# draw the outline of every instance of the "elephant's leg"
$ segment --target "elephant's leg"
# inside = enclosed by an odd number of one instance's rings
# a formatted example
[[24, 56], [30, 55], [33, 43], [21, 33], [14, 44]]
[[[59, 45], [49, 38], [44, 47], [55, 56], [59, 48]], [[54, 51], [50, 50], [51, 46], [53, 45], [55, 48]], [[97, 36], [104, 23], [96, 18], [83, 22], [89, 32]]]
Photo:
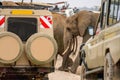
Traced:
[[70, 58], [69, 57], [67, 61], [66, 64], [67, 62], [67, 67], [71, 67], [73, 64], [73, 60]]
[[59, 54], [61, 57], [60, 52], [58, 52], [55, 57], [54, 64], [55, 65], [56, 65], [58, 56]]
[[70, 53], [71, 53], [70, 49], [64, 54], [63, 59], [62, 66], [58, 69], [60, 70], [64, 71], [62, 70], [67, 70], [68, 72], [68, 67], [69, 63], [73, 63], [72, 59], [69, 58]]
[[79, 63], [80, 59], [79, 61], [80, 57], [79, 54], [78, 54], [72, 66], [71, 67], [70, 71], [73, 73], [75, 73], [77, 69], [78, 65], [79, 67]]
[[68, 69], [68, 62], [69, 62], [73, 63], [71, 59], [70, 61], [69, 55], [71, 54], [71, 39], [69, 42], [68, 48], [69, 47], [67, 51], [65, 50], [66, 51], [64, 55], [63, 54], [63, 59], [62, 66], [58, 69], [60, 70], [64, 70]]

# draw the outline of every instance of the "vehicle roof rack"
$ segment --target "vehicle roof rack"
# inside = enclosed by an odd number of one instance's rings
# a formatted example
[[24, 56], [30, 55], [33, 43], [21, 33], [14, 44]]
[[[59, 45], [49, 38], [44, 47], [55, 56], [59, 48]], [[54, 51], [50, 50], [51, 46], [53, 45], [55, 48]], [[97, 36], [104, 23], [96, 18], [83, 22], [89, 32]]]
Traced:
[[1, 9], [44, 9], [50, 7], [48, 6], [41, 6], [43, 5], [39, 6], [33, 6], [35, 5], [31, 6], [0, 6]]

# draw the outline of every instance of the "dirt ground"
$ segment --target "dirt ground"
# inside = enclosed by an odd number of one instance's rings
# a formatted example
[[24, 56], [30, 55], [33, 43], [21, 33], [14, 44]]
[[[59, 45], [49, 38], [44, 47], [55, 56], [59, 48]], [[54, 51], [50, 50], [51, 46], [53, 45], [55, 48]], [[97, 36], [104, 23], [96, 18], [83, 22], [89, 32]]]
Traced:
[[72, 74], [67, 72], [61, 71], [57, 71], [57, 69], [54, 73], [50, 73], [49, 76], [49, 80], [80, 80], [80, 76], [78, 75]]
[[49, 80], [80, 80], [79, 69], [78, 72], [77, 74], [73, 74], [69, 72], [66, 72], [57, 70], [57, 68], [61, 65], [62, 61], [62, 57], [58, 56], [56, 67], [56, 68], [55, 72], [49, 74], [48, 77], [49, 75]]
[[[77, 72], [78, 73], [74, 74], [69, 72], [60, 71], [57, 69], [61, 66], [62, 62], [62, 57], [60, 56], [58, 56], [57, 61], [55, 67], [56, 68], [55, 72], [48, 74], [49, 78], [49, 80], [80, 80], [80, 66], [78, 67]], [[70, 57], [71, 57], [73, 61], [74, 61], [77, 55], [78, 55], [79, 47], [79, 45], [77, 49], [76, 55], [73, 56], [72, 53]], [[78, 37], [78, 44], [81, 44], [82, 38]]]

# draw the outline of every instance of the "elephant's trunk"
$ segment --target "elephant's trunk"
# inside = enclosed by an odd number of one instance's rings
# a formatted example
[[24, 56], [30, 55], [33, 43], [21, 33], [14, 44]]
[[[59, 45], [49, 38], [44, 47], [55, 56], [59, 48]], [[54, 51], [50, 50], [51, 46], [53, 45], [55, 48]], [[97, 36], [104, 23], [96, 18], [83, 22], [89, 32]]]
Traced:
[[[65, 43], [66, 47], [65, 45], [65, 49], [63, 53], [62, 54], [63, 56], [66, 52], [67, 50], [68, 52], [68, 48], [72, 54], [72, 52], [75, 54], [77, 50], [77, 45], [78, 45], [77, 41], [77, 37], [75, 37], [73, 36], [70, 40], [66, 40]], [[70, 44], [71, 44], [71, 45], [70, 46]]]
[[[67, 47], [63, 53], [62, 56], [63, 54], [63, 59], [62, 66], [58, 69], [61, 70], [67, 70], [68, 72], [68, 67], [70, 67], [74, 64], [73, 63], [72, 59], [69, 58], [69, 56], [72, 52], [76, 53], [78, 44], [77, 39], [77, 37], [74, 37], [68, 41]], [[71, 51], [71, 49], [72, 49], [72, 50]]]
[[68, 44], [66, 50], [63, 52], [64, 56], [63, 54], [63, 59], [62, 66], [58, 69], [61, 70], [66, 70], [67, 69], [68, 71], [68, 66], [72, 66], [73, 62], [72, 59], [69, 58], [69, 56], [71, 53], [72, 40], [72, 39], [68, 41]]

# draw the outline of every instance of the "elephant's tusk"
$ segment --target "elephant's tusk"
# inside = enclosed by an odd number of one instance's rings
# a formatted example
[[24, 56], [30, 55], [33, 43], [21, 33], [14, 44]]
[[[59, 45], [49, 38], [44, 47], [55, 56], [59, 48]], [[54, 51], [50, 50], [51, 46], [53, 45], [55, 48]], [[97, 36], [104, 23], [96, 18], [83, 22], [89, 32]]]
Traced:
[[77, 39], [77, 37], [75, 37], [75, 43], [76, 47], [75, 45], [74, 56], [77, 51], [78, 44]]
[[75, 43], [75, 37], [73, 37], [72, 42], [72, 46], [71, 53], [72, 51], [74, 55], [75, 54], [74, 49], [75, 51], [75, 45], [76, 41]]
[[67, 47], [65, 51], [62, 53], [64, 53], [63, 58], [64, 61], [62, 62], [62, 66], [64, 66], [64, 68], [67, 68], [68, 64], [67, 61], [68, 63], [69, 56], [71, 53], [71, 49], [70, 51], [71, 47], [72, 43], [71, 45], [72, 39], [67, 42], [69, 42]]
[[70, 47], [70, 41], [69, 39], [67, 47], [62, 54], [63, 55], [67, 52]]
[[[73, 37], [73, 39], [69, 40], [68, 43], [67, 47], [63, 53], [61, 54], [63, 55], [67, 52], [70, 47], [71, 49], [70, 53], [71, 52], [73, 52], [75, 54], [77, 50], [77, 45], [78, 45], [77, 41], [77, 37]], [[72, 44], [72, 46], [69, 45]]]
[[75, 42], [74, 37], [73, 37], [71, 42], [72, 46], [71, 47], [71, 52], [75, 51], [74, 50], [74, 48]]

